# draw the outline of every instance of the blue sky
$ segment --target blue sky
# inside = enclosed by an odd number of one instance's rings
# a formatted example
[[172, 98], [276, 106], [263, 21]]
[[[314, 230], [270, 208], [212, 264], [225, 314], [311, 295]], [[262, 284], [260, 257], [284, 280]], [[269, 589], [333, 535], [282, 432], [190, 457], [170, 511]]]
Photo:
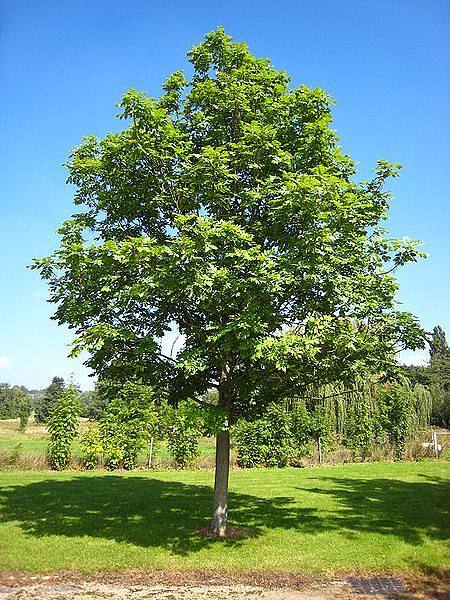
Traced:
[[400, 301], [420, 318], [425, 329], [440, 323], [450, 336], [449, 222], [450, 158], [450, 3], [446, 0], [310, 0], [169, 1], [133, 0], [0, 0], [0, 171], [0, 303], [0, 380], [40, 388], [46, 386], [53, 375], [73, 376], [84, 388], [93, 387], [81, 362], [66, 358], [71, 334], [49, 319], [53, 307], [45, 303], [46, 291], [37, 274], [25, 268], [34, 256], [45, 256], [57, 245], [56, 226], [73, 212], [71, 188], [65, 184], [66, 173], [62, 164], [83, 134], [103, 135], [120, 127], [115, 104], [130, 86], [158, 96], [161, 83], [173, 70], [186, 67], [186, 51], [208, 31], [221, 25], [238, 40], [247, 42], [255, 55], [270, 57], [277, 68], [288, 70], [295, 84], [324, 87], [336, 100], [334, 124], [346, 152], [359, 162], [360, 177], [365, 180], [379, 157], [403, 163], [403, 175], [390, 186], [395, 197], [387, 226], [393, 235], [422, 239], [429, 258], [400, 272]]

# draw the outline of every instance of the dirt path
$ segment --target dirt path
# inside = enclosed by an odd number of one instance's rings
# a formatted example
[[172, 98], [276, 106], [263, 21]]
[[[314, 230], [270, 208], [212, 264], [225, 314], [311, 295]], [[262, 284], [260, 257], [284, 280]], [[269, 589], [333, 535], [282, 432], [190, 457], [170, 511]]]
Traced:
[[342, 596], [342, 588], [325, 590], [317, 589], [308, 589], [303, 591], [280, 589], [265, 590], [255, 587], [238, 585], [234, 586], [210, 586], [182, 587], [136, 586], [124, 587], [93, 583], [80, 586], [73, 586], [65, 584], [29, 586], [4, 593], [0, 587], [0, 598], [6, 598], [10, 600], [23, 599], [38, 600], [89, 599], [127, 600], [132, 598], [136, 600], [152, 599], [165, 600], [305, 600], [331, 600], [337, 598], [351, 598], [346, 594]]
[[347, 591], [345, 583], [337, 582], [325, 587], [318, 585], [312, 586], [308, 585], [304, 590], [291, 590], [283, 588], [265, 589], [260, 587], [244, 585], [218, 586], [146, 586], [138, 585], [136, 586], [85, 582], [74, 585], [69, 583], [63, 584], [40, 583], [35, 585], [27, 585], [16, 588], [0, 587], [0, 599], [15, 600], [24, 599], [37, 600], [90, 599], [126, 600], [130, 599], [137, 600], [229, 600], [332, 600], [338, 598], [355, 598], [354, 594]]
[[0, 600], [126, 600], [307, 600], [371, 600], [393, 598], [424, 600], [442, 600], [450, 598], [450, 594], [444, 582], [435, 579], [419, 578], [402, 581], [404, 592], [396, 595], [388, 594], [365, 594], [354, 591], [346, 577], [331, 579], [320, 578], [304, 580], [292, 575], [279, 575], [267, 576], [259, 574], [248, 577], [249, 581], [224, 581], [222, 577], [198, 573], [194, 575], [176, 573], [164, 574], [123, 573], [111, 576], [99, 574], [91, 577], [83, 577], [77, 574], [63, 574], [35, 577], [27, 575], [0, 573]]

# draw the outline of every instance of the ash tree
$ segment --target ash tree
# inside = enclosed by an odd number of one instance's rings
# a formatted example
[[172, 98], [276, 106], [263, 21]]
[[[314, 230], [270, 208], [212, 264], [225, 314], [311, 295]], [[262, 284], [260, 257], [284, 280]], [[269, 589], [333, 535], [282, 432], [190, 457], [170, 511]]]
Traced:
[[[354, 162], [342, 152], [331, 126], [331, 99], [324, 91], [303, 86], [293, 88], [285, 72], [276, 70], [267, 59], [255, 58], [244, 43], [235, 43], [220, 27], [188, 52], [191, 74], [189, 79], [179, 70], [165, 81], [161, 96], [155, 99], [131, 89], [119, 103], [125, 128], [100, 140], [90, 136], [72, 153], [67, 167], [79, 212], [60, 227], [61, 245], [52, 255], [34, 262], [50, 286], [50, 300], [57, 305], [54, 319], [76, 330], [73, 352], [89, 351], [88, 364], [103, 378], [139, 381], [165, 393], [175, 402], [190, 396], [217, 413], [216, 469], [211, 534], [226, 535], [230, 427], [241, 416], [250, 417], [261, 411], [267, 403], [299, 392], [313, 382], [349, 381], [364, 370], [388, 373], [393, 368], [397, 349], [422, 346], [423, 334], [414, 316], [397, 310], [394, 298], [397, 288], [393, 270], [421, 254], [413, 241], [389, 239], [380, 224], [386, 217], [390, 196], [382, 187], [388, 177], [397, 175], [397, 166], [380, 160], [371, 181], [356, 183]], [[177, 329], [185, 342], [179, 352], [163, 353], [160, 340], [169, 329]], [[217, 390], [218, 402], [210, 406], [204, 399], [208, 391]]]

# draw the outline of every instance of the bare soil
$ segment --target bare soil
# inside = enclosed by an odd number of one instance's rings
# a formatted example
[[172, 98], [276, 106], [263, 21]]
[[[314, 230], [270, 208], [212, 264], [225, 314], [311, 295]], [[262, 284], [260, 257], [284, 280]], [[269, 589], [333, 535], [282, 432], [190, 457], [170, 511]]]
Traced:
[[332, 600], [336, 599], [349, 600], [371, 600], [391, 598], [423, 600], [446, 600], [450, 598], [449, 572], [430, 575], [412, 576], [400, 576], [407, 592], [396, 596], [390, 595], [367, 595], [356, 592], [348, 583], [348, 576], [328, 578], [324, 577], [301, 577], [295, 574], [285, 573], [260, 573], [236, 574], [201, 572], [153, 572], [129, 571], [118, 574], [99, 573], [92, 576], [83, 576], [77, 573], [61, 573], [44, 576], [34, 576], [18, 573], [0, 573], [0, 600], [62, 600], [66, 599], [93, 600], [97, 599], [120, 600], [229, 600]]

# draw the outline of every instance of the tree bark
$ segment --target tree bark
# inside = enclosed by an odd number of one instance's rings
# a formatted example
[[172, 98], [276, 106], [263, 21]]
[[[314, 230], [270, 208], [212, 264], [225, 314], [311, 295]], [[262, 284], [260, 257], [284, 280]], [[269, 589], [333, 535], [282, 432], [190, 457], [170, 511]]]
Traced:
[[229, 431], [221, 431], [216, 438], [215, 476], [213, 510], [213, 515], [209, 527], [209, 533], [223, 538], [226, 534], [228, 515], [228, 488], [229, 466], [230, 438]]

